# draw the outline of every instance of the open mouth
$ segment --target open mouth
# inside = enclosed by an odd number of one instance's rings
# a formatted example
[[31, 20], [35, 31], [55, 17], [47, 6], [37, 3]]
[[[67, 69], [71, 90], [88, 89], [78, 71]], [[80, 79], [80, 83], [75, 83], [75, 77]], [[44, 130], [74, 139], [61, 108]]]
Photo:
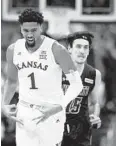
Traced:
[[33, 42], [35, 40], [32, 39], [28, 39], [28, 42]]
[[86, 58], [83, 56], [77, 56], [80, 58]]
[[28, 38], [27, 41], [30, 42], [34, 42], [34, 39], [32, 38]]

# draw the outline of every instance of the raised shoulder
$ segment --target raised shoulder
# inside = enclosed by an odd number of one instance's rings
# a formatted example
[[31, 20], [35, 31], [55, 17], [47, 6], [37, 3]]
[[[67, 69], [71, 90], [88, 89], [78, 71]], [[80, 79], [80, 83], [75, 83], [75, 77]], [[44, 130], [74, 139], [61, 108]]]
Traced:
[[61, 53], [66, 52], [68, 53], [68, 51], [64, 46], [60, 44], [56, 41], [53, 43], [52, 50], [54, 54], [55, 54], [59, 53], [57, 54]]
[[96, 70], [96, 74], [99, 76], [101, 76], [101, 72], [97, 69], [94, 70]]
[[63, 72], [66, 74], [70, 73], [70, 70], [76, 71], [76, 68], [68, 51], [66, 48], [57, 42], [54, 42], [53, 47], [52, 45], [52, 50], [56, 63], [59, 64]]
[[62, 45], [60, 44], [56, 41], [53, 43], [52, 50], [52, 51], [54, 55], [56, 63], [60, 64], [59, 63], [59, 61], [62, 56], [64, 57], [68, 55], [69, 55], [69, 53], [67, 49]]
[[13, 60], [13, 56], [15, 43], [13, 44], [11, 44], [8, 48], [6, 54], [7, 61], [12, 61]]
[[96, 70], [96, 76], [95, 83], [95, 87], [96, 89], [99, 88], [100, 84], [101, 86], [101, 73], [98, 69], [94, 69]]
[[101, 73], [98, 69], [94, 69], [96, 70], [96, 78], [102, 79], [101, 78]]
[[92, 66], [87, 63], [86, 64], [86, 65], [89, 69], [91, 71], [95, 71], [96, 73], [96, 69]]
[[16, 67], [13, 62], [14, 48], [15, 44], [12, 44], [8, 47], [6, 56], [7, 60], [7, 80], [11, 82], [15, 82], [16, 84], [18, 77], [18, 71]]

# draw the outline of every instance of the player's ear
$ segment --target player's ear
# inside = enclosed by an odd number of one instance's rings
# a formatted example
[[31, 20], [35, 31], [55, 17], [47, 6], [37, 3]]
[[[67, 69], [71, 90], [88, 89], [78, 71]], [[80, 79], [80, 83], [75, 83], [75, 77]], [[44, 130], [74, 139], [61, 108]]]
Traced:
[[92, 49], [91, 46], [90, 44], [88, 53], [87, 58], [91, 52]]
[[90, 44], [89, 49], [89, 55], [90, 53], [90, 52], [93, 48], [93, 44]]
[[20, 31], [23, 36], [23, 31], [21, 25], [20, 27]]
[[68, 44], [68, 50], [70, 54], [72, 53], [72, 49]]
[[40, 31], [42, 34], [43, 30], [43, 25], [41, 23], [40, 27]]

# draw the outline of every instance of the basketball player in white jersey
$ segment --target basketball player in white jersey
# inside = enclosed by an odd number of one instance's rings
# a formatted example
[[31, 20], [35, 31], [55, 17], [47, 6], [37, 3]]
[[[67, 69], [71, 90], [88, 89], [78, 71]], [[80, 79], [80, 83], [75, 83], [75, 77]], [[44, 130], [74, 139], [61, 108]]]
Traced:
[[[16, 121], [16, 142], [17, 146], [55, 146], [61, 142], [63, 134], [65, 118], [65, 108], [69, 102], [77, 96], [81, 91], [83, 86], [78, 72], [75, 67], [71, 58], [66, 49], [54, 40], [47, 37], [41, 35], [41, 26], [44, 20], [42, 14], [31, 9], [25, 9], [19, 17], [19, 21], [21, 29], [21, 32], [24, 38], [18, 40], [13, 44], [8, 47], [7, 52], [7, 80], [5, 86], [4, 94], [2, 102], [2, 109], [4, 113], [7, 117], [11, 118]], [[64, 97], [61, 84], [62, 80], [62, 71], [64, 72], [70, 82], [70, 85]], [[9, 105], [17, 86], [17, 83], [19, 83], [19, 101], [17, 105]]]

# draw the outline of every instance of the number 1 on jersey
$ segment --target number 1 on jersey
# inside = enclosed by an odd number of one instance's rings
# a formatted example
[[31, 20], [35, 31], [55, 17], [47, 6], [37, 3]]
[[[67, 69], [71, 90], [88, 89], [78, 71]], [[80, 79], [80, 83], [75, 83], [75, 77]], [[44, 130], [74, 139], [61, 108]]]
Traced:
[[27, 76], [31, 78], [31, 83], [32, 87], [31, 85], [30, 89], [38, 89], [35, 85], [35, 80], [34, 73], [32, 73], [29, 75]]

